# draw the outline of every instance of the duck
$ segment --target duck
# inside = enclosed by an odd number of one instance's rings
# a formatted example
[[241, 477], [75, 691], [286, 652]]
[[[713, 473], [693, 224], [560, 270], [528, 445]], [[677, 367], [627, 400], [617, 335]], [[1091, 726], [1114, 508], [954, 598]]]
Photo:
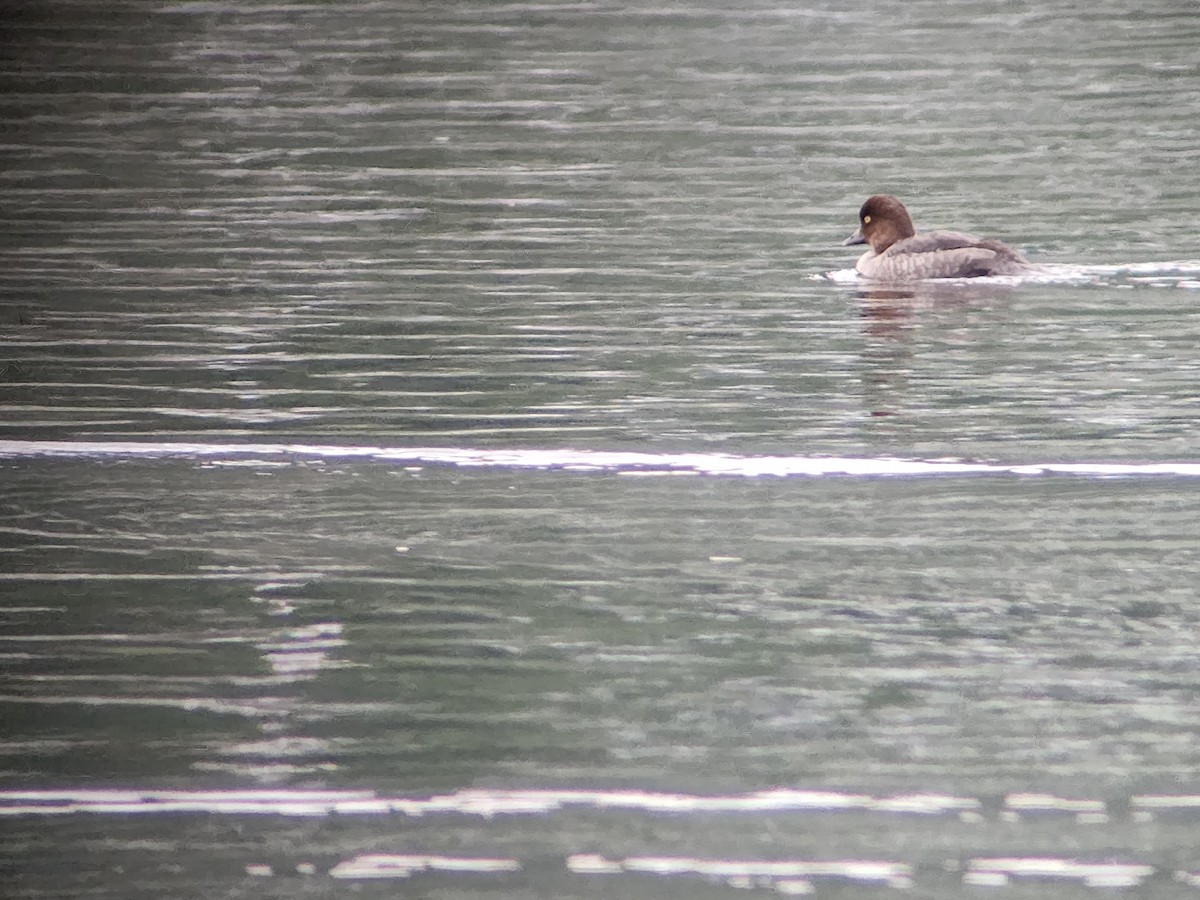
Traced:
[[893, 195], [870, 196], [862, 205], [859, 214], [859, 226], [842, 246], [867, 244], [871, 247], [856, 261], [855, 268], [864, 278], [892, 282], [901, 282], [925, 279], [1017, 275], [1038, 270], [1021, 253], [1000, 241], [955, 231], [939, 230], [917, 233], [910, 215], [903, 203]]

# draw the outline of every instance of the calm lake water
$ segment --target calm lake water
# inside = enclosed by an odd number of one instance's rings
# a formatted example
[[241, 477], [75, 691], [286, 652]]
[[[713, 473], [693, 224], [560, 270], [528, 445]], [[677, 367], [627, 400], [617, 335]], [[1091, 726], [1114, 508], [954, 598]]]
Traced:
[[[704, 897], [813, 895], [1200, 896], [1200, 637], [1200, 230], [1200, 7], [1188, 2], [878, 2], [625, 5], [605, 3], [121, 3], [108, 8], [57, 0], [5, 13], [0, 70], [0, 865], [10, 897]], [[1006, 240], [1049, 269], [1038, 278], [882, 291], [854, 282], [848, 236], [865, 196], [897, 193], [921, 226], [967, 229]]]

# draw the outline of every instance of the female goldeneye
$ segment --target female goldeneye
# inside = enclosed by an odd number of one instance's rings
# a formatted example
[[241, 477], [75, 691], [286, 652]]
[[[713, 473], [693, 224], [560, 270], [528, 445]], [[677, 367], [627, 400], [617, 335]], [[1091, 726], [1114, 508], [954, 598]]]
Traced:
[[860, 207], [860, 226], [842, 245], [869, 244], [871, 248], [858, 259], [855, 267], [860, 274], [871, 279], [894, 282], [936, 278], [958, 278], [1019, 274], [1037, 270], [1019, 252], [1001, 242], [959, 232], [939, 230], [917, 234], [908, 211], [895, 196], [875, 194]]

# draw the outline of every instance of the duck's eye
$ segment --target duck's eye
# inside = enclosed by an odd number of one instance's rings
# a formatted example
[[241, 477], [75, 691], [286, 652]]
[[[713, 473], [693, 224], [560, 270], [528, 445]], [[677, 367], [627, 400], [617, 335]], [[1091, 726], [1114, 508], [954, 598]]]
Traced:
[[868, 225], [871, 221], [871, 216], [866, 214], [863, 218], [863, 223]]

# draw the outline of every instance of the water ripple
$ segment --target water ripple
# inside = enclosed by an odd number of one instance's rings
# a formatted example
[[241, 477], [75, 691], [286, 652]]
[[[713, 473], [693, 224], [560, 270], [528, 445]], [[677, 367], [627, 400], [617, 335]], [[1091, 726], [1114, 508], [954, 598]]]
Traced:
[[[1189, 827], [1200, 801], [1195, 795], [1146, 795], [1115, 804], [1096, 799], [1010, 794], [997, 806], [985, 798], [930, 794], [879, 796], [828, 791], [777, 790], [735, 795], [704, 795], [633, 791], [470, 790], [425, 798], [381, 796], [370, 790], [294, 790], [176, 791], [83, 789], [0, 791], [0, 815], [11, 820], [80, 814], [117, 818], [140, 814], [311, 817], [468, 816], [503, 834], [513, 830], [502, 823], [512, 816], [561, 818], [573, 810], [618, 811], [624, 816], [672, 814], [677, 822], [690, 817], [711, 828], [713, 816], [737, 816], [738, 828], [746, 829], [747, 817], [771, 816], [777, 827], [786, 827], [781, 815], [831, 817], [852, 814], [858, 830], [867, 827], [861, 817], [919, 816], [954, 829], [1023, 826], [1029, 834], [1039, 833], [1044, 815], [1065, 814], [1084, 828], [1113, 818], [1166, 827]], [[1199, 875], [1172, 862], [1114, 857], [1110, 852], [1098, 857], [1024, 853], [976, 855], [928, 861], [860, 855], [767, 858], [711, 853], [655, 852], [648, 840], [639, 852], [625, 854], [568, 849], [557, 861], [511, 854], [472, 855], [415, 851], [410, 842], [393, 852], [356, 853], [320, 867], [306, 860], [289, 865], [252, 859], [243, 865], [247, 876], [269, 878], [294, 872], [343, 880], [406, 880], [422, 873], [499, 879], [535, 867], [560, 866], [562, 876], [702, 880], [739, 888], [761, 888], [785, 895], [810, 894], [819, 885], [853, 884], [907, 891], [919, 886], [1001, 887], [1023, 882], [1072, 884], [1080, 888], [1136, 887], [1155, 878], [1200, 888]], [[1060, 842], [1071, 820], [1053, 825]]]

